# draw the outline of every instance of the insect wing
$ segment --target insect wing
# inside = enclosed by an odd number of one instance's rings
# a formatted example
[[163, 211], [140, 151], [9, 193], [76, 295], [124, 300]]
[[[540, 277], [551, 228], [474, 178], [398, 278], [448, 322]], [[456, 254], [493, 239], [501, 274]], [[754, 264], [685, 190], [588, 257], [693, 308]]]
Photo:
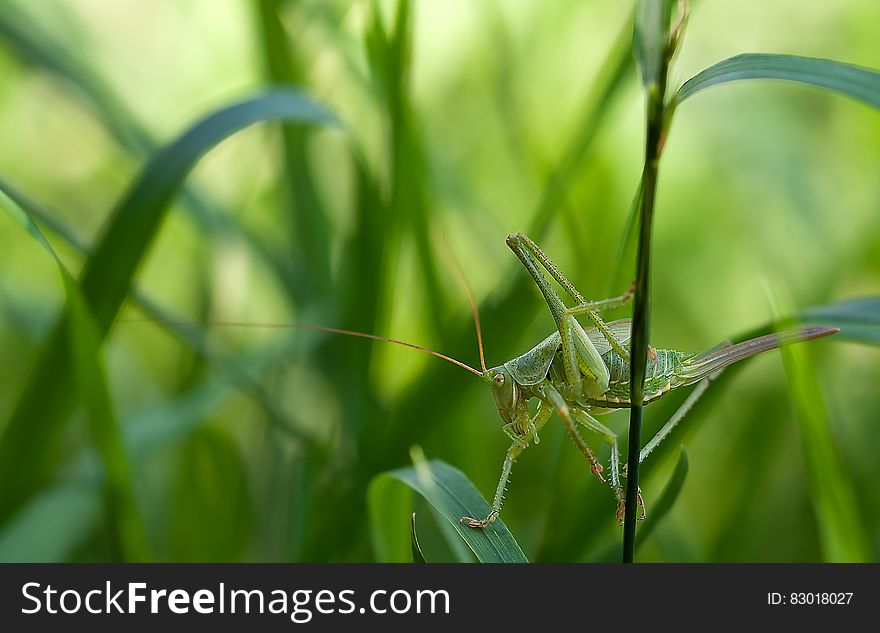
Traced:
[[[610, 322], [606, 324], [613, 337], [625, 348], [629, 345], [631, 333], [631, 319], [627, 318]], [[586, 327], [583, 329], [601, 356], [611, 350], [611, 345], [599, 329], [594, 326]]]

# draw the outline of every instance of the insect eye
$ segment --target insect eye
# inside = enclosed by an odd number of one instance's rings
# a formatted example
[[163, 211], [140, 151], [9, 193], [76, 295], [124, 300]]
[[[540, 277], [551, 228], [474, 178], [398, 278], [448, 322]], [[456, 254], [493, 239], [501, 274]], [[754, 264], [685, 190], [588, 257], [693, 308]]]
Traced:
[[498, 374], [494, 377], [494, 381], [498, 386], [502, 386], [504, 383], [505, 379], [503, 374]]

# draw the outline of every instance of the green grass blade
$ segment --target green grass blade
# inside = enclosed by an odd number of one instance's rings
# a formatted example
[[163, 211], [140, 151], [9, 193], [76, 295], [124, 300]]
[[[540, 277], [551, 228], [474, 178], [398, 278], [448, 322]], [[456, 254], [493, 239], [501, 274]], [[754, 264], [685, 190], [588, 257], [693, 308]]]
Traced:
[[671, 58], [669, 27], [671, 2], [664, 0], [643, 0], [638, 9], [634, 39], [636, 54], [640, 62], [646, 96], [646, 137], [644, 162], [639, 188], [642, 194], [635, 197], [640, 201], [639, 226], [636, 257], [636, 277], [631, 328], [630, 391], [632, 403], [627, 444], [627, 461], [629, 476], [626, 485], [622, 559], [624, 563], [635, 561], [636, 506], [639, 484], [639, 466], [638, 453], [640, 449], [643, 406], [644, 383], [646, 372], [651, 305], [650, 286], [652, 231], [659, 166], [667, 117], [664, 104], [667, 87], [668, 66]]
[[[270, 422], [283, 433], [308, 445], [313, 445], [315, 441], [313, 434], [303, 425], [296, 422], [266, 390], [264, 386], [254, 379], [236, 363], [228, 360], [214, 351], [208, 341], [209, 333], [197, 323], [182, 324], [182, 320], [161, 307], [141, 291], [136, 288], [131, 291], [130, 299], [147, 317], [154, 320], [156, 324], [189, 348], [213, 367], [229, 377], [236, 386], [262, 408]], [[5, 194], [35, 221], [47, 227], [80, 255], [89, 258], [91, 251], [87, 244], [54, 214], [0, 178], [0, 194]]]
[[[88, 110], [122, 148], [137, 159], [148, 156], [160, 146], [147, 126], [143, 124], [89, 61], [83, 57], [82, 51], [59, 41], [15, 3], [6, 3], [0, 14], [0, 38], [20, 59], [56, 79], [69, 96]], [[199, 230], [214, 235], [224, 236], [233, 235], [241, 239], [255, 255], [264, 260], [289, 292], [295, 293], [309, 277], [290, 264], [286, 253], [279, 253], [267, 245], [252, 230], [238, 222], [231, 213], [223, 212], [216, 203], [194, 188], [186, 186], [182, 192], [183, 208], [198, 226]], [[77, 26], [75, 17], [67, 12], [62, 4], [54, 9], [73, 29]]]
[[82, 285], [99, 325], [104, 329], [108, 328], [126, 295], [134, 273], [159, 227], [171, 200], [198, 159], [222, 141], [236, 132], [257, 122], [280, 121], [303, 124], [333, 125], [336, 121], [331, 113], [302, 94], [293, 91], [279, 90], [268, 92], [224, 108], [203, 119], [174, 141], [155, 154], [146, 165], [134, 185], [117, 206], [108, 222], [108, 227], [85, 266], [82, 277]]
[[[314, 299], [322, 295], [331, 282], [329, 249], [331, 244], [330, 226], [313, 178], [311, 164], [308, 158], [306, 140], [311, 131], [301, 126], [283, 125], [281, 131], [283, 144], [282, 197], [283, 220], [288, 228], [291, 254], [300, 269], [308, 268], [310, 274], [301, 276], [303, 288], [302, 301]], [[304, 83], [303, 73], [282, 19], [284, 4], [283, 0], [260, 0], [254, 4], [259, 30], [259, 39], [267, 81], [271, 85], [292, 87]]]
[[413, 511], [411, 525], [411, 543], [412, 559], [414, 563], [426, 563], [426, 561], [417, 537], [416, 528], [416, 513]]
[[[866, 296], [807, 308], [779, 321], [785, 324], [821, 325], [841, 328], [839, 332], [830, 340], [839, 342], [846, 341], [872, 345], [880, 345], [880, 296]], [[763, 335], [775, 331], [774, 324], [768, 323], [731, 340], [735, 342]]]
[[118, 424], [114, 414], [105, 374], [100, 358], [100, 337], [81, 290], [48, 241], [28, 213], [0, 190], [0, 202], [54, 259], [63, 282], [67, 302], [70, 350], [73, 361], [73, 373], [83, 395], [92, 436], [101, 458], [106, 480], [106, 494], [117, 554], [122, 560], [136, 562], [149, 559], [142, 523], [135, 501], [127, 456], [122, 441]]
[[[227, 107], [204, 118], [176, 140], [155, 154], [145, 167], [133, 186], [116, 207], [109, 220], [107, 229], [84, 267], [80, 285], [96, 322], [99, 340], [103, 339], [128, 292], [135, 272], [159, 228], [170, 202], [196, 161], [206, 152], [237, 131], [257, 122], [279, 120], [291, 122], [330, 125], [336, 120], [327, 110], [300, 94], [290, 91], [272, 91]], [[44, 474], [49, 450], [73, 407], [75, 396], [70, 379], [71, 360], [67, 340], [66, 315], [52, 333], [41, 351], [34, 370], [0, 440], [0, 523], [5, 522], [35, 488]], [[54, 397], [44, 397], [51, 388]]]
[[673, 4], [671, 0], [640, 0], [637, 8], [634, 27], [633, 42], [634, 53], [645, 88], [650, 91], [652, 86], [658, 86], [661, 80], [669, 39], [669, 22]]
[[[497, 520], [484, 530], [475, 530], [459, 523], [461, 516], [483, 517], [489, 513], [490, 507], [474, 486], [461, 471], [439, 460], [432, 460], [413, 467], [403, 468], [380, 474], [371, 483], [371, 504], [379, 501], [380, 493], [390, 489], [389, 482], [400, 482], [423, 497], [458, 534], [480, 562], [528, 562], [519, 545], [501, 520]], [[402, 536], [384, 540], [397, 542], [404, 561], [410, 560], [411, 548], [408, 520], [411, 510], [411, 503], [409, 507], [398, 505], [400, 516], [381, 516], [381, 521], [372, 523], [374, 529], [399, 531]]]
[[0, 562], [22, 562], [29, 563], [48, 562], [70, 562], [73, 551], [83, 543], [93, 531], [97, 518], [101, 512], [101, 497], [99, 488], [88, 483], [77, 482], [63, 484], [36, 495], [21, 512], [0, 533]]
[[848, 473], [833, 436], [827, 409], [822, 396], [822, 387], [808, 349], [804, 346], [792, 346], [781, 349], [786, 373], [797, 413], [797, 419], [808, 476], [810, 493], [814, 507], [824, 559], [830, 562], [866, 562], [872, 559], [868, 538], [863, 529], [859, 514], [859, 504]]
[[679, 103], [710, 87], [747, 79], [773, 79], [804, 84], [832, 91], [866, 103], [876, 109], [880, 109], [880, 72], [870, 69], [831, 60], [778, 54], [742, 54], [720, 62], [702, 71], [683, 84], [674, 98], [675, 103]]
[[405, 486], [401, 486], [395, 478], [381, 475], [372, 480], [368, 488], [367, 499], [373, 549], [377, 562], [409, 562], [412, 550], [411, 545], [410, 528], [404, 518], [413, 510], [413, 490]]
[[839, 341], [844, 340], [873, 345], [880, 345], [880, 297], [863, 297], [810, 308], [805, 310], [798, 314], [797, 319], [805, 324], [826, 325], [840, 328], [840, 332], [833, 338]]
[[669, 480], [657, 500], [653, 503], [643, 524], [636, 537], [636, 550], [650, 537], [672, 508], [677, 500], [682, 489], [689, 470], [689, 463], [687, 453], [683, 445], [681, 446], [679, 458]]
[[128, 459], [123, 445], [119, 427], [113, 408], [100, 353], [100, 339], [95, 322], [81, 293], [72, 278], [64, 276], [69, 317], [67, 321], [69, 328], [68, 338], [71, 348], [72, 368], [83, 400], [92, 437], [101, 459], [105, 475], [105, 490], [110, 518], [113, 526], [114, 548], [118, 557], [125, 562], [140, 562], [149, 560], [144, 530], [134, 495]]

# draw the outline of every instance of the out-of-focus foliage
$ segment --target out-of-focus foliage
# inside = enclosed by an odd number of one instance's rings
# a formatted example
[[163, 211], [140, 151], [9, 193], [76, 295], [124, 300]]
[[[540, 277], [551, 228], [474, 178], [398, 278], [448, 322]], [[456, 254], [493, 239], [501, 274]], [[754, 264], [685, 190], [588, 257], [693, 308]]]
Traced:
[[[448, 261], [451, 250], [479, 299], [489, 364], [523, 353], [553, 327], [540, 296], [503, 241], [507, 232], [528, 230], [589, 298], [622, 291], [632, 276], [632, 261], [613, 263], [642, 164], [643, 103], [630, 45], [633, 6], [617, 2], [264, 0], [259, 2], [92, 0], [0, 1], [0, 181], [45, 213], [38, 219], [64, 264], [75, 275], [149, 156], [209, 113], [278, 84], [290, 83], [342, 120], [339, 128], [253, 126], [227, 139], [197, 163], [135, 275], [136, 288], [102, 346], [112, 418], [120, 424], [147, 552], [155, 560], [412, 560], [411, 512], [376, 520], [376, 496], [389, 508], [402, 508], [399, 492], [367, 494], [376, 475], [409, 466], [411, 445], [457, 468], [490, 498], [508, 441], [485, 386], [474, 376], [431, 357], [368, 341], [272, 328], [181, 326], [178, 322], [308, 323], [361, 330], [424, 344], [476, 365], [476, 345], [467, 302]], [[796, 309], [879, 293], [880, 276], [880, 114], [865, 105], [802, 86], [741, 82], [709, 91], [678, 106], [660, 173], [653, 248], [651, 343], [689, 351], [702, 349], [771, 321], [766, 287], [780, 288]], [[857, 556], [880, 557], [879, 360], [876, 348], [825, 340], [802, 346], [811, 368], [788, 383], [778, 353], [753, 360], [714, 385], [680, 435], [643, 465], [647, 509], [671, 496], [671, 507], [640, 546], [639, 560], [821, 560], [840, 556], [823, 532], [811, 461], [798, 438], [806, 420], [824, 419], [857, 504], [850, 515], [867, 538]], [[111, 560], [123, 556], [104, 478], [106, 458], [94, 446], [88, 399], [83, 397], [50, 446], [43, 469], [24, 462], [11, 469], [33, 485], [0, 529], [2, 560]], [[719, 60], [747, 51], [824, 57], [878, 69], [880, 6], [872, 0], [820, 3], [701, 0], [692, 6], [688, 29], [670, 79], [670, 89]], [[620, 538], [612, 496], [593, 477], [554, 421], [517, 463], [502, 517], [530, 561], [601, 560]], [[11, 216], [0, 214], [0, 373], [0, 420], [8, 420], [66, 301], [55, 263]], [[429, 562], [467, 557], [430, 504], [415, 498], [419, 544]], [[63, 372], [41, 387], [46, 401], [85, 382]], [[670, 415], [674, 401], [646, 408], [645, 439]], [[687, 445], [686, 478], [674, 464], [682, 441]], [[625, 413], [602, 420], [624, 434]], [[177, 323], [162, 325], [143, 321], [158, 314]], [[822, 390], [818, 398], [805, 398], [803, 385]], [[833, 482], [820, 482], [823, 496], [834, 495]], [[825, 407], [811, 419], [804, 405]]]

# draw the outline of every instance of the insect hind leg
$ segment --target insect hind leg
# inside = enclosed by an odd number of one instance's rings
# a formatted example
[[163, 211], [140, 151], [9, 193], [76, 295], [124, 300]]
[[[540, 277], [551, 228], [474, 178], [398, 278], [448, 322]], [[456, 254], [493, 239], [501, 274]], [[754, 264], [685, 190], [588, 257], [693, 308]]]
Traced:
[[[523, 233], [515, 233], [507, 236], [507, 244], [520, 259], [541, 290], [557, 324], [557, 328], [562, 332], [564, 323], [567, 319], [579, 314], [584, 314], [589, 318], [616, 352], [625, 360], [629, 361], [629, 353], [613, 335], [604, 321], [598, 316], [597, 311], [611, 309], [623, 306], [631, 300], [634, 294], [635, 281], [627, 292], [620, 296], [593, 302], [587, 301], [574, 285], [560, 270], [552, 260], [533, 240]], [[571, 308], [567, 308], [540, 271], [538, 265], [544, 268], [572, 299], [576, 305]]]

